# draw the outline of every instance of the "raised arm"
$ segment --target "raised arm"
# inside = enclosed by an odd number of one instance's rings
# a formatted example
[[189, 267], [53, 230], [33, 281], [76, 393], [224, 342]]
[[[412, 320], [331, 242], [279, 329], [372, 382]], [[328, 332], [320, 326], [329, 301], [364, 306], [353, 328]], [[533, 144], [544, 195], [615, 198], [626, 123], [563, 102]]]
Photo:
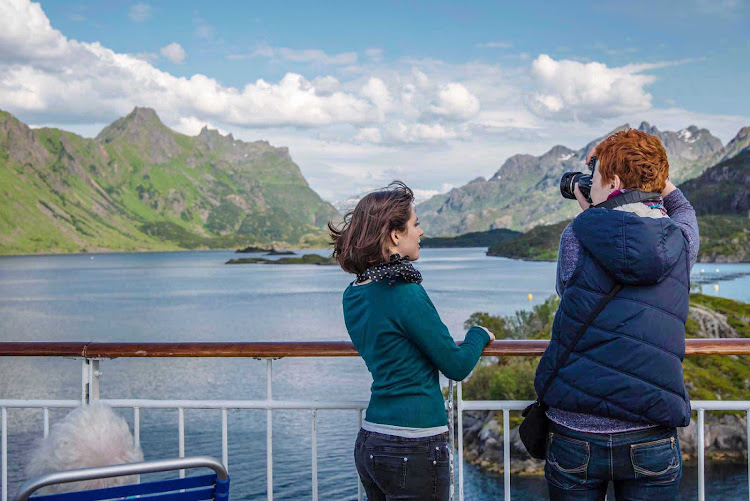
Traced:
[[691, 267], [695, 264], [699, 250], [699, 230], [694, 208], [692, 206], [681, 191], [669, 180], [665, 189], [662, 193], [665, 208], [669, 216], [681, 230], [688, 243], [689, 249], [689, 258]]
[[401, 311], [399, 317], [405, 334], [435, 366], [448, 378], [456, 381], [460, 381], [467, 377], [478, 361], [484, 346], [490, 341], [490, 336], [483, 328], [473, 327], [468, 331], [461, 346], [457, 346], [448, 329], [442, 322], [436, 309], [421, 285], [417, 284], [407, 284], [400, 286], [409, 289], [400, 305]]

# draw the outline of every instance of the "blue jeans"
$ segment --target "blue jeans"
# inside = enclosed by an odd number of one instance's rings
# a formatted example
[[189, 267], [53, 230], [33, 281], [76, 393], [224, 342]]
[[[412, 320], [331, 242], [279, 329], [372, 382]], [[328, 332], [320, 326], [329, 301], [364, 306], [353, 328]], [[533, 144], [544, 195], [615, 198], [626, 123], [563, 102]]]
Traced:
[[604, 500], [609, 482], [613, 481], [616, 501], [673, 500], [677, 498], [678, 488], [682, 472], [682, 460], [676, 429], [661, 427], [635, 431], [610, 434], [598, 434], [578, 432], [562, 426], [554, 422], [550, 422], [547, 444], [545, 475], [552, 501], [583, 500]]
[[405, 438], [360, 430], [355, 445], [354, 455], [356, 467], [369, 501], [411, 500], [416, 501], [449, 501], [450, 480], [448, 440], [444, 434], [423, 438]]

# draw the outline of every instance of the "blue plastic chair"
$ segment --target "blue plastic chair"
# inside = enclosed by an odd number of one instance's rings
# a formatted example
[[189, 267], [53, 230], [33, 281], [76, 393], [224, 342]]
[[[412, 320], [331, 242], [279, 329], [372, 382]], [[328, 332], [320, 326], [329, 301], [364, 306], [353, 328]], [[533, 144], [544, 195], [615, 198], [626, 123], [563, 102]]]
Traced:
[[46, 474], [27, 481], [21, 487], [14, 501], [26, 501], [36, 491], [44, 487], [56, 484], [128, 475], [141, 474], [197, 468], [208, 468], [214, 471], [205, 475], [148, 482], [98, 489], [47, 495], [34, 496], [30, 501], [97, 501], [117, 499], [137, 499], [157, 500], [201, 501], [206, 500], [229, 501], [229, 476], [224, 466], [214, 458], [203, 456], [142, 462], [73, 470]]

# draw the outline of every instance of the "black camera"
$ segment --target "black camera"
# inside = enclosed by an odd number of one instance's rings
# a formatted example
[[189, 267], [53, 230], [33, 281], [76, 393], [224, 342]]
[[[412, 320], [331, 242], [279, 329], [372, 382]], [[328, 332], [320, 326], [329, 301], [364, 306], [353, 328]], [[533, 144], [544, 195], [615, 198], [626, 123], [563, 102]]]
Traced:
[[567, 199], [576, 199], [574, 192], [575, 184], [578, 183], [580, 191], [589, 203], [592, 203], [590, 192], [592, 184], [592, 176], [598, 160], [596, 156], [592, 156], [588, 164], [588, 167], [592, 174], [585, 174], [581, 172], [567, 172], [563, 174], [560, 183], [560, 190], [563, 197]]

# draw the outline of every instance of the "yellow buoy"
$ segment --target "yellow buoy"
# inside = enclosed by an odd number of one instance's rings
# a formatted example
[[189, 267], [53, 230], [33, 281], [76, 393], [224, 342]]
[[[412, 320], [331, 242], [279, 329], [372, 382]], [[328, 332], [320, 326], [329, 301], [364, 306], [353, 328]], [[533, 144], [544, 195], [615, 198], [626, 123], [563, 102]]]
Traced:
[[714, 290], [717, 291], [719, 290], [719, 285], [717, 284], [714, 285]]
[[701, 269], [700, 273], [702, 274], [705, 273], [705, 269]]
[[529, 293], [528, 296], [528, 300], [531, 301], [532, 301], [533, 297], [533, 294]]
[[718, 274], [719, 270], [717, 267], [715, 271], [716, 271]]

